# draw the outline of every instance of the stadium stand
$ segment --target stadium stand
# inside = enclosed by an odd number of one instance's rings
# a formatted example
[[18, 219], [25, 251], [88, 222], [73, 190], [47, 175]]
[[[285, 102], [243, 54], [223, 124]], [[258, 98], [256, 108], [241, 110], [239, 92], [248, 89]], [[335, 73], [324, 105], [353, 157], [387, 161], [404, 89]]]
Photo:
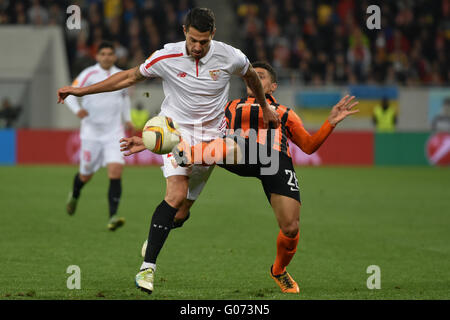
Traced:
[[[450, 52], [450, 0], [433, 1], [419, 0], [386, 1], [322, 0], [318, 1], [270, 0], [235, 0], [229, 2], [234, 8], [241, 35], [242, 48], [251, 60], [266, 60], [276, 67], [282, 81], [310, 85], [341, 84], [357, 84], [444, 85], [450, 82], [450, 66], [445, 52]], [[100, 39], [110, 39], [114, 41], [119, 58], [118, 65], [123, 68], [134, 66], [144, 60], [147, 54], [159, 48], [165, 43], [184, 39], [180, 25], [187, 10], [196, 4], [194, 0], [106, 0], [65, 1], [47, 0], [17, 1], [1, 0], [0, 5], [0, 24], [65, 25], [66, 7], [75, 3], [82, 8], [82, 30], [66, 30], [65, 36], [72, 77], [88, 65], [92, 64]], [[378, 4], [381, 9], [381, 30], [369, 30], [366, 26], [368, 4]]]
[[[1, 0], [0, 5], [0, 24], [29, 24], [37, 26], [50, 25], [59, 25], [64, 26], [67, 52], [72, 77], [76, 76], [81, 70], [95, 62], [95, 56], [98, 46], [102, 39], [108, 39], [114, 42], [118, 58], [118, 66], [122, 68], [128, 68], [143, 62], [148, 54], [162, 47], [163, 43], [178, 41], [184, 38], [180, 25], [185, 14], [195, 3], [191, 0], [168, 1], [148, 0], [106, 0], [64, 1], [48, 0], [17, 1]], [[81, 8], [81, 30], [70, 30], [65, 27], [67, 16], [66, 11], [67, 7], [74, 4]]]
[[[357, 83], [415, 85], [442, 85], [448, 83], [450, 74], [449, 63], [445, 53], [450, 51], [450, 0], [436, 1], [355, 1], [351, 0], [325, 1], [264, 0], [266, 1], [236, 0], [234, 4], [241, 27], [245, 53], [253, 60], [268, 60], [274, 65], [285, 80], [317, 85]], [[375, 3], [381, 8], [381, 30], [370, 30], [366, 27], [367, 7]]]

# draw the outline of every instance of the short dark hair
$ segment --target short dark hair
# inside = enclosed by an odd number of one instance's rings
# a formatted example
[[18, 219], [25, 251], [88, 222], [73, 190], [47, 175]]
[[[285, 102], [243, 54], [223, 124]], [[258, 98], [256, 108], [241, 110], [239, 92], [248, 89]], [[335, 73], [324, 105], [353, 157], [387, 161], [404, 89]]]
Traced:
[[268, 71], [270, 75], [272, 83], [277, 83], [277, 75], [275, 71], [272, 66], [268, 63], [263, 61], [257, 61], [252, 63], [252, 67], [255, 68], [262, 68]]
[[185, 22], [184, 24], [187, 31], [191, 26], [201, 32], [213, 32], [215, 28], [215, 18], [214, 14], [211, 9], [205, 8], [192, 8], [187, 14], [185, 18]]
[[114, 45], [111, 41], [107, 41], [105, 40], [101, 42], [98, 48], [98, 51], [96, 52], [100, 52], [100, 51], [105, 48], [109, 48], [113, 50], [114, 53], [115, 49]]

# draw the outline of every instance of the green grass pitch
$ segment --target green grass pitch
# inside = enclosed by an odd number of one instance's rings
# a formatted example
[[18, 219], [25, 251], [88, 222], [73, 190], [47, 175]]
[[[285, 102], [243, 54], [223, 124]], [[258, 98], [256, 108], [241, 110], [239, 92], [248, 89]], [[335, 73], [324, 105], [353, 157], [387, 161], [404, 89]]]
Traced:
[[[172, 232], [159, 257], [154, 294], [148, 295], [135, 288], [134, 278], [142, 261], [140, 255], [141, 245], [146, 238], [152, 213], [164, 194], [165, 183], [159, 167], [127, 167], [124, 172], [122, 201], [118, 212], [126, 218], [125, 226], [113, 233], [107, 230], [107, 179], [105, 169], [100, 170], [83, 190], [76, 214], [70, 218], [65, 212], [65, 201], [77, 168], [73, 166], [19, 166], [0, 168], [0, 299], [450, 299], [450, 168], [417, 167], [296, 167], [303, 203], [301, 211], [299, 248], [288, 269], [301, 287], [301, 295], [283, 295], [269, 276], [269, 268], [274, 259], [276, 238], [279, 228], [257, 179], [241, 178], [216, 167], [198, 202], [193, 206], [191, 218], [183, 227]], [[381, 289], [369, 290], [366, 285], [367, 277], [366, 268], [377, 264], [381, 270]], [[69, 290], [66, 285], [69, 265], [78, 265], [81, 270], [81, 290]]]

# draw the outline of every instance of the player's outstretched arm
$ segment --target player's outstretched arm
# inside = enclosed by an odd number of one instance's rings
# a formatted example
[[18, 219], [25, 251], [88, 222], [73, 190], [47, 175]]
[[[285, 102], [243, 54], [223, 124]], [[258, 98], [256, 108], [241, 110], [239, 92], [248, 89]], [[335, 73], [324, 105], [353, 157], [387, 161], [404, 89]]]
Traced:
[[352, 110], [359, 102], [352, 102], [355, 97], [354, 96], [350, 97], [347, 95], [338, 102], [332, 109], [328, 118], [318, 131], [311, 135], [307, 132], [298, 116], [291, 110], [288, 119], [287, 127], [289, 128], [288, 137], [307, 154], [313, 154], [323, 143], [331, 133], [335, 126], [346, 117], [352, 114], [359, 112], [359, 110]]
[[355, 97], [353, 96], [349, 97], [349, 95], [347, 95], [341, 99], [332, 109], [328, 118], [329, 123], [334, 126], [344, 119], [348, 116], [356, 113], [360, 111], [357, 109], [353, 109], [358, 103], [357, 101], [352, 103], [352, 102]]
[[262, 109], [264, 122], [265, 126], [268, 127], [277, 128], [280, 124], [280, 120], [278, 116], [278, 113], [268, 106], [265, 96], [263, 87], [260, 80], [258, 75], [251, 65], [250, 65], [247, 71], [247, 73], [243, 76], [244, 80], [255, 95], [256, 100], [260, 105]]
[[135, 84], [140, 81], [144, 80], [146, 78], [139, 72], [139, 66], [126, 70], [116, 73], [107, 79], [105, 80], [86, 87], [78, 87], [66, 86], [59, 89], [57, 93], [58, 99], [58, 103], [63, 103], [67, 96], [72, 95], [80, 97], [85, 95], [106, 92], [114, 91], [129, 87]]
[[128, 138], [122, 138], [119, 142], [121, 143], [120, 147], [120, 151], [123, 152], [127, 152], [123, 154], [126, 156], [129, 156], [133, 154], [138, 153], [146, 149], [146, 148], [143, 142], [142, 138], [135, 136]]

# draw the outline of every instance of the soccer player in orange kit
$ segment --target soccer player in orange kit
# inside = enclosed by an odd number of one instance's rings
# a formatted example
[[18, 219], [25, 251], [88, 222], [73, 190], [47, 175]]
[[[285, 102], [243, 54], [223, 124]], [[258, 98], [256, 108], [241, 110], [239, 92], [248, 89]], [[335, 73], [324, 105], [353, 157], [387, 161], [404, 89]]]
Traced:
[[[278, 114], [282, 124], [276, 129], [265, 129], [263, 121], [261, 107], [256, 103], [254, 95], [251, 89], [247, 87], [248, 97], [231, 101], [225, 107], [228, 133], [225, 137], [191, 146], [182, 141], [172, 152], [177, 165], [188, 166], [199, 161], [206, 165], [216, 164], [238, 175], [248, 177], [255, 177], [261, 180], [265, 194], [273, 209], [280, 228], [276, 243], [277, 250], [275, 260], [270, 270], [270, 275], [280, 287], [283, 293], [300, 293], [298, 285], [286, 270], [297, 249], [299, 238], [299, 220], [301, 203], [298, 182], [289, 149], [288, 138], [309, 155], [317, 150], [331, 133], [336, 125], [346, 117], [359, 111], [352, 108], [359, 102], [352, 102], [354, 97], [344, 96], [332, 109], [328, 118], [317, 132], [311, 135], [306, 131], [299, 116], [291, 109], [277, 103], [272, 94], [277, 88], [276, 73], [268, 63], [255, 61], [252, 65], [260, 78], [268, 103]], [[127, 155], [141, 151], [145, 149], [138, 137], [123, 138], [122, 151], [128, 151]], [[174, 219], [173, 228], [181, 226], [190, 216], [189, 210], [195, 201], [187, 200], [179, 210]], [[276, 171], [265, 175], [263, 169], [268, 169], [274, 163], [267, 163], [268, 159], [276, 163]], [[257, 149], [265, 147], [270, 156], [261, 159], [262, 153]], [[252, 149], [249, 145], [257, 143], [258, 147]], [[225, 161], [231, 158], [231, 163]]]

